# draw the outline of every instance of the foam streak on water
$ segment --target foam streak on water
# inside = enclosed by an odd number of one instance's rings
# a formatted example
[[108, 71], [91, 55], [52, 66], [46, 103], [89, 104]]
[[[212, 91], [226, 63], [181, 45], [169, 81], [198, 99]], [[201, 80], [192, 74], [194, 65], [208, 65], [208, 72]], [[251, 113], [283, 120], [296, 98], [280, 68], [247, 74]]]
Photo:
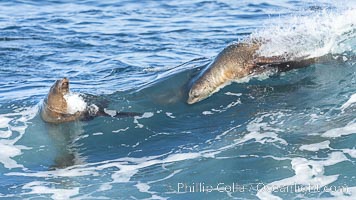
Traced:
[[353, 106], [354, 103], [356, 103], [356, 93], [352, 95], [351, 95], [350, 99], [341, 106], [341, 110], [343, 111], [348, 108], [352, 106]]
[[0, 115], [0, 128], [6, 130], [2, 132], [2, 136], [0, 139], [0, 149], [2, 149], [2, 153], [0, 155], [0, 163], [4, 165], [5, 168], [25, 168], [22, 164], [17, 163], [13, 158], [22, 154], [22, 150], [27, 150], [31, 148], [21, 145], [15, 145], [22, 137], [27, 127], [28, 120], [34, 118], [38, 110], [38, 106], [30, 108], [26, 108], [23, 110], [17, 110], [13, 113], [4, 114]]
[[[345, 161], [348, 159], [342, 153], [336, 152], [331, 154], [327, 159], [320, 161], [316, 161], [308, 160], [304, 158], [293, 158], [291, 161], [292, 168], [296, 174], [292, 177], [291, 177], [270, 183], [266, 185], [257, 192], [257, 197], [264, 200], [271, 199], [282, 199], [277, 196], [273, 195], [272, 192], [277, 191], [281, 188], [288, 186], [299, 185], [303, 185], [307, 187], [311, 186], [312, 188], [323, 187], [332, 183], [338, 179], [338, 175], [330, 175], [328, 176], [324, 175], [324, 167], [327, 166], [334, 165], [343, 161]], [[304, 190], [300, 186], [300, 191], [296, 190], [295, 192], [303, 192]]]

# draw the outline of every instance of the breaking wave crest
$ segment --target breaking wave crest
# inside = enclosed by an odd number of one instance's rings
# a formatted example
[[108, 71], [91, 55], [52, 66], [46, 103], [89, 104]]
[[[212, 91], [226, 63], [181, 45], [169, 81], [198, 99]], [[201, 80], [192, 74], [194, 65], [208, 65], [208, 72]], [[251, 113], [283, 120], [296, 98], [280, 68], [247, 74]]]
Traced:
[[330, 53], [333, 54], [341, 54], [345, 52], [351, 52], [355, 53], [355, 49], [353, 47], [356, 43], [356, 8], [350, 8], [350, 9], [338, 11], [332, 10], [323, 10], [306, 16], [300, 15], [289, 16], [288, 18], [279, 18], [271, 24], [264, 28], [257, 30], [250, 35], [249, 40], [261, 40], [262, 45], [258, 52], [259, 56], [285, 56], [291, 58], [310, 58], [319, 57]]

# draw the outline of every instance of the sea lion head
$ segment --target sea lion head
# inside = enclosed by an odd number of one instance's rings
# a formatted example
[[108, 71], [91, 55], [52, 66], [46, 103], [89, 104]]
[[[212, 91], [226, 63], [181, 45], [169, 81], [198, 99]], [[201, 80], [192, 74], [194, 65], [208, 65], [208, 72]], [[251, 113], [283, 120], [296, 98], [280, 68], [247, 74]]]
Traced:
[[218, 59], [214, 59], [216, 60], [206, 67], [197, 77], [193, 83], [189, 92], [187, 102], [189, 104], [193, 104], [203, 100], [211, 96], [211, 95], [219, 90], [219, 89], [231, 78], [225, 75], [228, 73], [224, 73], [227, 71], [222, 64]]
[[207, 98], [213, 93], [213, 89], [206, 83], [200, 79], [195, 83], [192, 86], [189, 92], [189, 95], [187, 101], [188, 104], [193, 104], [197, 102], [201, 101]]
[[52, 86], [50, 90], [50, 92], [51, 94], [64, 95], [68, 94], [69, 90], [69, 80], [66, 78], [62, 78], [64, 79], [56, 80], [56, 81]]
[[66, 113], [67, 111], [67, 103], [64, 97], [65, 95], [69, 93], [69, 80], [66, 78], [62, 78], [64, 79], [57, 80], [52, 86], [47, 96], [46, 102], [48, 109], [59, 113]]
[[232, 44], [228, 46], [222, 51], [218, 54], [212, 63], [205, 68], [199, 75], [197, 79], [190, 89], [188, 98], [187, 103], [192, 104], [203, 100], [207, 98], [218, 91], [225, 86], [241, 78], [248, 76], [251, 72], [254, 66], [252, 60], [255, 53], [258, 48], [258, 44], [250, 44], [241, 43], [237, 44]]

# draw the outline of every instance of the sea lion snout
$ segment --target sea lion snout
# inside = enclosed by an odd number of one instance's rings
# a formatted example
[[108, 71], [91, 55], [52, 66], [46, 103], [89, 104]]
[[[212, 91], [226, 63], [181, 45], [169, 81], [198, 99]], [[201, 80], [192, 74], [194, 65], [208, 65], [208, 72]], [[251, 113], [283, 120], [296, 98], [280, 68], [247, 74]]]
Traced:
[[63, 78], [63, 79], [56, 80], [56, 81], [52, 86], [50, 90], [50, 94], [51, 94], [55, 95], [53, 94], [66, 95], [68, 92], [69, 94], [69, 80], [67, 78]]
[[205, 84], [199, 81], [197, 82], [199, 83], [195, 83], [190, 90], [189, 93], [187, 101], [188, 104], [193, 104], [205, 99], [210, 96], [209, 95], [210, 91]]
[[62, 93], [64, 95], [68, 93], [69, 91], [69, 79], [65, 78], [59, 80], [58, 79], [54, 85], [54, 88], [57, 93]]
[[192, 90], [190, 90], [189, 95], [187, 101], [188, 104], [193, 104], [198, 101], [198, 99], [199, 95], [195, 94], [194, 95]]
[[61, 86], [60, 87], [62, 91], [67, 93], [68, 91], [69, 93], [69, 80], [67, 78], [63, 78], [61, 81]]

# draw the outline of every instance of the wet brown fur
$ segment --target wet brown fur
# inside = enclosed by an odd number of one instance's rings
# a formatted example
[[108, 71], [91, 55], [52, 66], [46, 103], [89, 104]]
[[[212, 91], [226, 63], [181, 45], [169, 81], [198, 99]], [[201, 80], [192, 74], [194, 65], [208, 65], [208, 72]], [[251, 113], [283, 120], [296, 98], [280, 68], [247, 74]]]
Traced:
[[41, 116], [44, 121], [51, 123], [59, 123], [73, 121], [79, 119], [82, 114], [81, 112], [78, 112], [74, 114], [68, 114], [67, 109], [67, 103], [64, 97], [69, 91], [69, 80], [66, 78], [64, 78], [60, 80], [57, 80], [51, 88], [46, 98], [43, 102], [43, 104], [41, 110]]
[[307, 59], [304, 58], [289, 60], [284, 57], [275, 56], [273, 57], [259, 57], [255, 55], [260, 46], [259, 42], [252, 42], [250, 43], [242, 43], [229, 45], [221, 52], [218, 55], [210, 65], [206, 69], [201, 72], [197, 79], [193, 84], [189, 92], [189, 96], [187, 102], [189, 105], [200, 101], [208, 97], [219, 90], [221, 88], [235, 80], [251, 75], [261, 73], [271, 68], [275, 68], [279, 71], [287, 71], [296, 68], [304, 67], [316, 62], [317, 58]]
[[87, 108], [83, 111], [79, 111], [73, 114], [68, 113], [67, 109], [68, 107], [66, 100], [64, 96], [69, 93], [69, 81], [66, 77], [60, 80], [57, 80], [51, 88], [47, 96], [43, 102], [41, 109], [41, 117], [45, 122], [52, 123], [60, 123], [73, 121], [80, 120], [90, 120], [97, 116], [123, 117], [130, 117], [141, 116], [141, 113], [131, 112], [118, 112], [113, 116], [110, 115], [105, 112], [103, 107], [98, 107], [98, 110], [94, 111]]

